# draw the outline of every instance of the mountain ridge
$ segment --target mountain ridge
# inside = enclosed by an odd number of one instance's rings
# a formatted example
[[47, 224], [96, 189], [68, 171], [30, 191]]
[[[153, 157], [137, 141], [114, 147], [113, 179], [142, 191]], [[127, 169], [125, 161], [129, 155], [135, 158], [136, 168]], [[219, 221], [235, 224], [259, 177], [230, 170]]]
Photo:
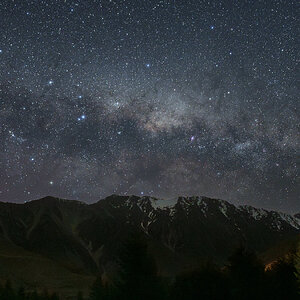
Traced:
[[[55, 201], [71, 203], [77, 203], [78, 205], [93, 206], [97, 205], [101, 201], [110, 199], [116, 196], [117, 197], [125, 199], [136, 199], [136, 200], [149, 198], [156, 202], [163, 202], [167, 203], [171, 201], [176, 204], [178, 200], [183, 199], [188, 199], [199, 198], [219, 201], [220, 202], [224, 202], [235, 207], [239, 209], [247, 207], [262, 211], [279, 213], [285, 215], [289, 215], [295, 218], [300, 219], [300, 212], [293, 213], [284, 212], [280, 210], [269, 209], [263, 208], [259, 208], [255, 206], [246, 204], [242, 205], [237, 205], [233, 204], [229, 201], [221, 199], [216, 198], [212, 198], [205, 196], [181, 196], [170, 198], [159, 198], [151, 196], [137, 196], [133, 194], [131, 195], [124, 195], [112, 194], [108, 196], [93, 203], [87, 203], [81, 200], [76, 200], [57, 197], [49, 195], [43, 197], [38, 199], [28, 200], [23, 203], [10, 202], [6, 201], [0, 201], [0, 203], [9, 204], [21, 205], [25, 205], [30, 203], [41, 202], [50, 202]], [[167, 207], [171, 204], [163, 206], [163, 207]]]

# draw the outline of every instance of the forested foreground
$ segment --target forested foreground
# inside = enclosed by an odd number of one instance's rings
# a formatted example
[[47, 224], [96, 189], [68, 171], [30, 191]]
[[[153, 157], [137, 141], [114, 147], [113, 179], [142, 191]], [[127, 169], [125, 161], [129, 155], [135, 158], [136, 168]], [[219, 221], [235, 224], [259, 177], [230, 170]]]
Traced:
[[[89, 297], [85, 299], [79, 290], [77, 299], [102, 300], [176, 300], [213, 299], [217, 300], [236, 299], [268, 299], [279, 300], [300, 299], [300, 251], [295, 250], [267, 266], [263, 265], [255, 254], [242, 247], [236, 250], [234, 254], [230, 256], [226, 265], [219, 267], [210, 261], [201, 266], [185, 272], [173, 279], [159, 277], [154, 259], [148, 253], [146, 243], [140, 238], [135, 237], [125, 245], [119, 258], [120, 271], [117, 279], [111, 280], [99, 276], [91, 288]], [[4, 285], [0, 287], [0, 300], [58, 300], [63, 298], [56, 294], [49, 294], [46, 290], [41, 293], [34, 291], [26, 291], [22, 287], [17, 290], [13, 289], [9, 281]]]

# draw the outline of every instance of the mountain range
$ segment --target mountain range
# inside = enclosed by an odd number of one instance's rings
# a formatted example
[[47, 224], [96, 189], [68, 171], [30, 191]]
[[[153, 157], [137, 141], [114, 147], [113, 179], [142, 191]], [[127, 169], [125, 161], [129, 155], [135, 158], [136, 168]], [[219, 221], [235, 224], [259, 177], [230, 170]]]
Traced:
[[46, 288], [52, 291], [57, 291], [64, 295], [71, 298], [80, 290], [87, 293], [97, 274], [101, 274], [108, 280], [114, 277], [118, 266], [118, 255], [127, 239], [135, 232], [141, 232], [147, 241], [149, 250], [156, 260], [160, 275], [171, 277], [186, 269], [190, 269], [204, 261], [210, 260], [223, 265], [236, 248], [242, 245], [256, 252], [265, 263], [270, 262], [286, 252], [300, 240], [300, 214], [293, 215], [246, 206], [235, 206], [226, 201], [204, 197], [183, 197], [165, 200], [152, 197], [124, 196], [112, 195], [93, 204], [88, 204], [78, 201], [49, 197], [20, 204], [0, 202], [0, 283], [9, 278], [14, 284], [39, 289]]

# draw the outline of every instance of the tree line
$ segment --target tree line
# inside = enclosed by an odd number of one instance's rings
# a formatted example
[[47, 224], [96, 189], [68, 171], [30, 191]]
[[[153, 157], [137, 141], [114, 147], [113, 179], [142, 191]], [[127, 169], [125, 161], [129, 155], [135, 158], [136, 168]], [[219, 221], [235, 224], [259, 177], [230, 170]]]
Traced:
[[59, 300], [59, 296], [55, 293], [51, 294], [49, 294], [47, 290], [44, 290], [41, 294], [36, 291], [30, 292], [26, 292], [24, 288], [25, 287], [21, 287], [17, 290], [13, 289], [11, 284], [9, 280], [3, 285], [0, 285], [0, 299], [3, 300]]
[[[159, 276], [154, 258], [149, 254], [145, 240], [139, 236], [134, 236], [124, 246], [119, 257], [120, 272], [118, 278], [111, 282], [105, 281], [98, 277], [91, 288], [88, 300], [207, 300], [251, 300], [269, 299], [276, 300], [300, 299], [300, 250], [295, 250], [266, 267], [253, 252], [241, 247], [230, 256], [225, 266], [220, 267], [211, 262], [207, 262], [200, 267], [181, 273], [171, 280]], [[45, 291], [39, 294], [35, 292], [26, 293], [22, 287], [15, 292], [8, 281], [4, 286], [0, 286], [0, 299], [7, 300], [59, 300], [59, 296], [55, 294], [50, 295]], [[82, 292], [78, 292], [77, 300], [83, 300]]]
[[211, 262], [207, 262], [200, 267], [182, 273], [176, 276], [175, 280], [169, 280], [159, 277], [154, 259], [148, 252], [146, 242], [141, 238], [135, 238], [128, 242], [120, 256], [120, 264], [121, 268], [120, 277], [116, 282], [106, 283], [98, 277], [91, 290], [90, 300], [211, 300], [263, 300], [267, 299], [278, 300], [300, 299], [300, 250], [295, 250], [266, 267], [253, 252], [249, 251], [243, 247], [238, 248], [229, 258], [226, 266], [220, 267]]

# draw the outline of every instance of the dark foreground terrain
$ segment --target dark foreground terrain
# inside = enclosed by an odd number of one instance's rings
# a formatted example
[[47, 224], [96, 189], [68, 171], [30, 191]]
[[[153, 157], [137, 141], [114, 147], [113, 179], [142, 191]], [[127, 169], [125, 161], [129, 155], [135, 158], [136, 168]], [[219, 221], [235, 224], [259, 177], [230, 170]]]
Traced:
[[[168, 296], [172, 299], [246, 299], [260, 299], [251, 292], [260, 290], [264, 300], [274, 290], [273, 300], [280, 296], [275, 286], [286, 293], [295, 291], [297, 283], [297, 246], [300, 234], [300, 217], [246, 206], [236, 207], [225, 201], [200, 197], [182, 197], [172, 200], [163, 200], [147, 197], [113, 195], [94, 204], [88, 205], [81, 202], [48, 197], [23, 204], [0, 203], [0, 267], [1, 299], [38, 299], [35, 291], [43, 294], [43, 299], [51, 299], [46, 294], [45, 289], [51, 294], [55, 292], [63, 299], [76, 299], [79, 290], [85, 298], [90, 295], [96, 299], [157, 299]], [[148, 290], [153, 292], [151, 298], [146, 298], [142, 293]], [[14, 298], [12, 291], [24, 286], [25, 292], [21, 288]], [[212, 291], [222, 291], [221, 294], [212, 295]], [[292, 283], [290, 287], [284, 285], [285, 281]], [[130, 294], [129, 290], [136, 290], [135, 294]]]

